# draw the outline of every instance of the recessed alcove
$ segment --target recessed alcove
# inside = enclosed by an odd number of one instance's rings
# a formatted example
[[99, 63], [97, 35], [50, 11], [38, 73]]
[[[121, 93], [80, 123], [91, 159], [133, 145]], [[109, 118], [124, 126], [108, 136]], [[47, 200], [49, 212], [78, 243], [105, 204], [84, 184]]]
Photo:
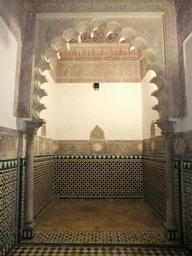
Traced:
[[[2, 86], [3, 106], [10, 119], [6, 123], [6, 118], [1, 115], [3, 124], [10, 128], [0, 128], [0, 153], [2, 157], [0, 164], [3, 193], [3, 203], [0, 210], [3, 215], [3, 253], [8, 251], [14, 244], [34, 235], [36, 221], [37, 231], [33, 239], [24, 243], [55, 243], [79, 245], [86, 244], [87, 248], [93, 245], [111, 246], [137, 244], [169, 246], [171, 242], [166, 240], [163, 234], [165, 221], [172, 210], [179, 230], [168, 230], [171, 239], [176, 238], [177, 233], [191, 246], [190, 220], [191, 216], [190, 188], [191, 162], [183, 161], [182, 156], [186, 148], [190, 155], [190, 135], [185, 141], [176, 133], [178, 139], [171, 144], [161, 133], [155, 121], [168, 121], [172, 117], [181, 117], [184, 110], [184, 83], [179, 84], [177, 65], [176, 11], [172, 1], [129, 1], [73, 1], [38, 0], [25, 2], [25, 11], [20, 1], [13, 2], [9, 12], [7, 3], [3, 3], [4, 17], [19, 42], [18, 62], [15, 109], [18, 130], [8, 131], [15, 128], [12, 114], [14, 85], [6, 81], [6, 90]], [[171, 170], [173, 175], [171, 186], [167, 186], [170, 193], [166, 193], [167, 173]], [[28, 124], [42, 124], [42, 119], [46, 121], [33, 139], [35, 128]], [[191, 52], [191, 37], [185, 43], [185, 55]], [[190, 96], [190, 71], [188, 67], [186, 86]], [[93, 83], [99, 83], [99, 90], [93, 90]], [[190, 129], [192, 123], [188, 117], [186, 129]], [[167, 205], [170, 201], [174, 204], [175, 210]], [[165, 151], [168, 142], [171, 151]], [[186, 57], [186, 65], [189, 66], [190, 60]], [[32, 225], [28, 225], [27, 217], [29, 217]], [[17, 151], [14, 139], [19, 145]], [[14, 74], [14, 66], [9, 78]], [[27, 159], [25, 163], [25, 143]], [[35, 157], [33, 161], [32, 145]]]
[[[46, 120], [47, 137], [54, 141], [54, 152], [56, 156], [48, 164], [46, 174], [37, 161], [34, 173], [34, 202], [33, 215], [39, 219], [39, 223], [46, 219], [49, 212], [39, 214], [46, 204], [53, 198], [52, 204], [47, 206], [55, 208], [56, 213], [61, 206], [69, 201], [68, 207], [72, 208], [73, 200], [78, 199], [77, 204], [81, 204], [81, 200], [88, 200], [86, 205], [82, 204], [81, 211], [76, 209], [68, 215], [75, 221], [77, 210], [82, 217], [85, 227], [79, 226], [80, 231], [90, 231], [88, 222], [83, 218], [84, 213], [94, 216], [88, 208], [96, 209], [94, 203], [103, 202], [104, 219], [106, 218], [108, 201], [115, 200], [114, 204], [121, 200], [128, 204], [133, 199], [141, 203], [138, 212], [130, 212], [125, 223], [125, 230], [130, 228], [128, 224], [131, 220], [131, 215], [136, 214], [144, 207], [144, 198], [148, 198], [149, 203], [153, 202], [154, 207], [162, 218], [166, 220], [165, 186], [163, 178], [161, 182], [162, 189], [157, 193], [157, 197], [151, 198], [143, 192], [149, 188], [148, 193], [153, 193], [152, 182], [145, 174], [143, 168], [143, 152], [142, 141], [151, 137], [151, 124], [156, 125], [152, 122], [160, 118], [157, 111], [152, 110], [152, 106], [159, 106], [158, 97], [152, 97], [152, 93], [160, 88], [155, 83], [151, 82], [152, 78], [157, 77], [164, 72], [162, 65], [155, 61], [163, 62], [163, 54], [156, 54], [160, 49], [154, 51], [156, 42], [152, 43], [129, 27], [123, 27], [118, 21], [118, 14], [115, 21], [111, 21], [112, 18], [89, 17], [87, 13], [87, 22], [76, 22], [76, 18], [68, 17], [77, 25], [61, 29], [63, 34], [55, 34], [46, 44], [37, 37], [36, 48], [37, 55], [36, 60], [36, 83], [40, 83], [45, 76], [47, 82], [41, 83], [41, 89], [48, 91], [48, 97], [42, 97], [40, 104], [48, 106], [46, 110], [40, 111], [40, 118]], [[98, 133], [100, 128], [105, 136], [92, 141], [91, 134], [95, 127]], [[38, 34], [46, 30], [42, 25], [47, 17], [38, 16]], [[96, 231], [117, 230], [108, 223], [99, 230], [93, 228], [92, 232]], [[136, 231], [150, 231], [150, 225], [144, 227], [142, 223], [140, 228], [134, 224]], [[161, 16], [157, 15], [155, 19], [162, 33], [162, 28], [160, 24]], [[54, 226], [59, 231], [59, 220], [57, 224], [52, 220], [53, 226], [49, 225], [51, 230]], [[39, 140], [40, 154], [44, 151], [41, 145], [46, 138]], [[55, 29], [52, 21], [46, 25], [47, 29]], [[154, 213], [148, 207], [146, 214], [150, 218]], [[160, 130], [156, 129], [152, 136], [156, 137], [160, 135]], [[158, 207], [158, 196], [162, 196], [162, 206]], [[161, 173], [164, 178], [165, 164], [163, 164]], [[94, 83], [100, 84], [96, 91], [93, 87]], [[102, 219], [101, 215], [95, 221], [99, 223]], [[44, 43], [46, 46], [44, 51], [40, 52]], [[162, 222], [158, 231], [162, 231]], [[153, 225], [152, 232], [157, 231]], [[141, 217], [141, 222], [144, 221], [145, 217]], [[43, 224], [38, 230], [44, 229]], [[158, 222], [157, 215], [154, 220]], [[164, 82], [160, 89], [164, 88]], [[124, 19], [129, 20], [130, 16]], [[42, 60], [38, 60], [40, 55]]]

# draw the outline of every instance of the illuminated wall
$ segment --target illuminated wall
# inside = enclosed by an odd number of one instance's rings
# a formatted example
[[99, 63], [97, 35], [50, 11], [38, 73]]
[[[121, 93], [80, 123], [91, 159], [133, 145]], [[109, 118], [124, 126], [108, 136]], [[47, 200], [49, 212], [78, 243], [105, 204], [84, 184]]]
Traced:
[[0, 72], [1, 83], [0, 90], [0, 126], [3, 126], [9, 128], [16, 129], [16, 120], [14, 116], [13, 115], [14, 102], [15, 80], [16, 72], [17, 50], [17, 43], [15, 39], [4, 22], [0, 16], [0, 61], [1, 59]]
[[192, 130], [192, 90], [191, 82], [192, 80], [192, 57], [191, 59], [192, 51], [192, 34], [190, 34], [184, 42], [184, 59], [185, 77], [186, 90], [187, 102], [187, 115], [183, 120], [182, 129], [184, 132], [187, 131]]
[[100, 86], [99, 91], [95, 91], [90, 83], [82, 84], [78, 84], [56, 84], [55, 97], [55, 110], [56, 108], [55, 117], [56, 126], [55, 133], [55, 139], [66, 140], [89, 140], [90, 133], [95, 126], [98, 125], [104, 130], [106, 140], [142, 140], [141, 91], [141, 87], [140, 83], [128, 84], [130, 83], [101, 83]]

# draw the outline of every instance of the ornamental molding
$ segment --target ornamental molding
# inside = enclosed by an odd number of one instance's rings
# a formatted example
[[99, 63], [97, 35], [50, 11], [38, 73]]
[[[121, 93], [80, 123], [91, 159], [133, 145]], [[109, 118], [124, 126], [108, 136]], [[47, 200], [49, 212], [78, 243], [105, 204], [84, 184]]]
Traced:
[[[105, 135], [103, 130], [97, 125], [96, 125], [94, 129], [91, 131], [90, 136], [90, 141], [101, 141], [105, 140]], [[102, 147], [101, 148], [99, 143], [96, 147], [97, 150], [99, 148], [98, 152], [99, 150], [100, 152], [100, 150]]]

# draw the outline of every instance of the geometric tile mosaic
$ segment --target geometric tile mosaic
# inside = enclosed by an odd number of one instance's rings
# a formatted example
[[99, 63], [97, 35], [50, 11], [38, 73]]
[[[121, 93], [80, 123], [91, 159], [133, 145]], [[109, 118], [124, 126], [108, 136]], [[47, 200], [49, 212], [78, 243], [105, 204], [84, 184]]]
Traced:
[[5, 255], [8, 250], [13, 246], [16, 241], [16, 220], [17, 198], [17, 177], [18, 173], [17, 168], [17, 159], [12, 159], [14, 160], [1, 160], [0, 163], [0, 217], [1, 215], [0, 222], [0, 251], [2, 251], [2, 255]]
[[34, 169], [34, 177], [33, 198], [33, 214], [34, 218], [38, 215], [41, 210], [49, 203], [53, 196], [53, 156], [52, 159], [49, 160], [50, 157], [41, 157], [39, 158], [35, 158]]
[[191, 249], [192, 251], [192, 162], [186, 161], [184, 161], [183, 164], [183, 181], [184, 195], [184, 199], [185, 217], [185, 240], [187, 247]]
[[20, 185], [19, 192], [19, 197], [18, 208], [18, 216], [19, 214], [18, 223], [18, 241], [19, 243], [22, 238], [23, 234], [24, 222], [24, 215], [25, 197], [25, 159], [20, 159], [20, 161], [22, 161], [21, 165], [19, 181]]
[[147, 202], [158, 212], [163, 219], [166, 219], [166, 177], [165, 162], [165, 158], [163, 157], [151, 157], [145, 156], [143, 161], [144, 167], [144, 197]]
[[72, 256], [73, 255], [80, 256], [78, 255], [95, 256], [131, 256], [135, 255], [142, 256], [146, 255], [151, 256], [190, 256], [189, 252], [183, 248], [171, 247], [157, 247], [131, 246], [127, 247], [127, 246], [74, 246], [68, 246], [38, 245], [19, 245], [13, 249], [9, 256], [20, 256], [20, 255], [24, 256], [47, 255], [53, 256], [60, 255]]
[[[122, 232], [114, 231], [95, 231], [91, 232], [83, 231], [38, 231], [35, 236], [32, 240], [28, 240], [28, 243], [48, 243], [54, 244], [52, 243], [61, 244], [170, 244], [171, 242], [165, 239], [163, 235], [158, 232], [138, 232], [120, 231]], [[27, 243], [27, 240], [24, 240], [23, 243]]]
[[81, 156], [72, 158], [71, 156], [67, 156], [61, 159], [54, 159], [54, 197], [65, 198], [143, 198], [143, 165], [141, 157], [136, 157], [129, 159], [125, 157], [120, 158], [110, 156], [93, 158], [89, 157]]
[[174, 161], [174, 173], [175, 189], [175, 206], [176, 220], [176, 224], [178, 228], [179, 233], [180, 231], [180, 237], [181, 235], [181, 231], [180, 220], [181, 222], [180, 217], [180, 208], [179, 193], [179, 174], [178, 165], [178, 161]]

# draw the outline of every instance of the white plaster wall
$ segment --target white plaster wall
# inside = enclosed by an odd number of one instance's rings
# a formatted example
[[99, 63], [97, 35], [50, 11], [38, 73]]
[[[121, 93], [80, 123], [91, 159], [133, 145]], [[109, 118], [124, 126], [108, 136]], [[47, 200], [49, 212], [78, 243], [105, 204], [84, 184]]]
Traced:
[[[45, 120], [46, 120], [46, 137], [52, 139], [54, 139], [55, 135], [55, 128], [57, 125], [57, 123], [55, 123], [56, 119], [55, 112], [55, 91], [56, 87], [55, 83], [47, 70], [46, 72], [45, 70], [44, 75], [45, 75], [48, 82], [44, 84], [40, 87], [46, 90], [48, 94], [48, 96], [46, 96], [41, 99], [41, 103], [45, 104], [47, 107], [47, 109], [43, 110], [40, 115], [41, 118]], [[41, 135], [41, 128], [39, 128], [38, 131], [38, 135], [42, 136]]]
[[186, 93], [187, 101], [187, 114], [186, 118], [183, 119], [181, 130], [185, 132], [186, 131], [192, 130], [192, 32], [185, 41], [183, 46], [184, 48], [184, 58], [185, 76]]
[[[159, 115], [157, 111], [152, 110], [152, 107], [158, 103], [158, 101], [156, 98], [156, 97], [151, 96], [151, 93], [157, 89], [156, 85], [152, 83], [150, 83], [150, 80], [155, 76], [155, 72], [151, 71], [148, 71], [148, 72], [141, 82], [142, 98], [142, 119], [143, 135], [143, 139], [151, 138], [150, 137], [150, 132], [152, 120], [155, 120], [159, 118]], [[157, 126], [157, 135], [160, 135], [160, 130]]]
[[9, 30], [9, 29], [0, 16], [0, 126], [1, 126], [9, 128], [16, 129], [16, 119], [13, 115], [14, 105], [14, 97], [15, 83], [16, 74], [17, 52], [17, 42]]
[[85, 83], [87, 84], [56, 84], [55, 89], [55, 97], [56, 101], [55, 108], [56, 109], [55, 116], [56, 129], [55, 130], [55, 139], [60, 140], [89, 140], [90, 136], [90, 133], [95, 126], [98, 125], [104, 130], [106, 140], [142, 140], [142, 117], [141, 94], [141, 83], [121, 83], [101, 83], [99, 91], [94, 91], [91, 84]]

